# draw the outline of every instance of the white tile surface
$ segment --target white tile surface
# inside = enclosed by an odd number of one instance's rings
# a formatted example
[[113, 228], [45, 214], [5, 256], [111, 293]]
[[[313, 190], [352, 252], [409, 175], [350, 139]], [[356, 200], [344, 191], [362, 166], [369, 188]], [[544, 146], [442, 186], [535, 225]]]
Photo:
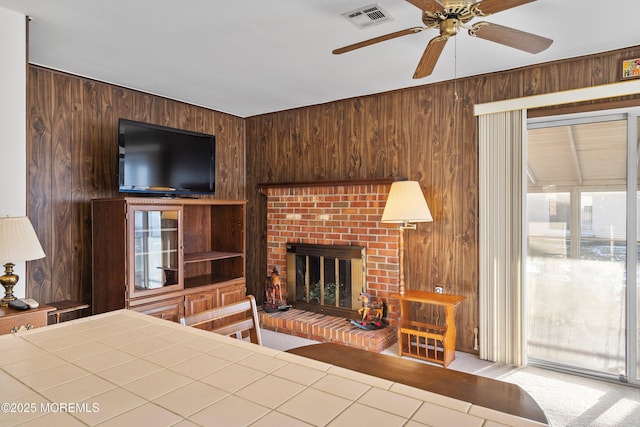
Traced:
[[38, 356], [21, 360], [5, 365], [4, 368], [14, 376], [18, 378], [38, 373], [67, 363], [65, 360], [55, 355], [47, 353], [45, 353]]
[[152, 400], [177, 389], [194, 381], [194, 380], [174, 372], [167, 370], [161, 370], [149, 375], [125, 384], [121, 387], [135, 394], [148, 400]]
[[435, 427], [448, 427], [452, 426], [463, 427], [480, 427], [484, 424], [485, 420], [471, 415], [433, 404], [425, 402], [412, 418], [417, 421]]
[[278, 408], [278, 411], [294, 417], [300, 419], [304, 420], [314, 425], [325, 425], [335, 418], [352, 404], [352, 401], [329, 393], [309, 388], [304, 390]]
[[236, 427], [246, 426], [260, 419], [268, 413], [269, 409], [265, 407], [246, 400], [233, 395], [230, 395], [223, 399], [214, 403], [203, 410], [191, 416], [190, 420], [204, 426], [209, 426], [216, 427], [220, 426], [231, 427]]
[[76, 402], [80, 410], [76, 412], [3, 414], [0, 425], [82, 425], [119, 426], [123, 425], [228, 426], [297, 426], [320, 425], [341, 426], [368, 425], [403, 426], [485, 426], [512, 425], [530, 427], [537, 424], [449, 398], [266, 347], [262, 347], [133, 312], [122, 310], [0, 338], [0, 401], [41, 403]]
[[390, 391], [373, 387], [358, 399], [358, 403], [390, 413], [401, 416], [408, 419], [416, 412], [423, 402], [420, 400], [406, 396], [400, 395]]
[[215, 372], [223, 369], [232, 364], [232, 362], [207, 354], [200, 354], [200, 355], [177, 364], [170, 367], [169, 370], [176, 372], [194, 379], [200, 379]]
[[397, 426], [403, 426], [407, 420], [403, 417], [398, 416], [375, 408], [356, 403], [342, 412], [332, 421], [327, 425], [330, 427], [340, 427], [365, 426], [370, 425], [390, 427]]
[[305, 387], [301, 384], [277, 377], [268, 375], [261, 378], [236, 392], [235, 395], [269, 408], [274, 409], [281, 405], [288, 400], [300, 393]]
[[184, 417], [187, 417], [206, 408], [212, 404], [228, 396], [229, 394], [212, 386], [196, 381], [178, 388], [154, 400], [154, 403], [170, 410]]
[[265, 373], [236, 364], [231, 364], [225, 368], [217, 371], [201, 379], [201, 381], [221, 389], [230, 393], [233, 393], [256, 381], [266, 375]]
[[312, 385], [313, 388], [340, 396], [350, 400], [356, 400], [372, 387], [370, 385], [366, 384], [339, 376], [333, 375], [326, 375]]

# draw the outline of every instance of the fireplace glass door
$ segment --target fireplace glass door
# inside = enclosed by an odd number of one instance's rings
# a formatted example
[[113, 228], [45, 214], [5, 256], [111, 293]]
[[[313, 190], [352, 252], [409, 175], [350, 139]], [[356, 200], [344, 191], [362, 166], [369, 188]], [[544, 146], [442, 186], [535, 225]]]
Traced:
[[287, 292], [288, 300], [298, 307], [319, 312], [346, 314], [359, 310], [358, 296], [365, 291], [364, 284], [364, 248], [358, 247], [323, 245], [288, 245], [287, 262]]

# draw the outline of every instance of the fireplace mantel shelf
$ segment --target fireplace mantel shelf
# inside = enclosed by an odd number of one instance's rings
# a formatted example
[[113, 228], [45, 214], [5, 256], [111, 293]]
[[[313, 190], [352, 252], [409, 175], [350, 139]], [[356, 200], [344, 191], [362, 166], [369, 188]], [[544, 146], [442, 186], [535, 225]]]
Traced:
[[336, 180], [317, 181], [297, 182], [262, 183], [257, 184], [257, 187], [261, 193], [264, 189], [277, 188], [311, 187], [318, 187], [358, 185], [381, 184], [383, 185], [392, 183], [396, 181], [404, 181], [408, 179], [405, 177], [387, 177], [383, 178], [368, 178], [358, 179]]

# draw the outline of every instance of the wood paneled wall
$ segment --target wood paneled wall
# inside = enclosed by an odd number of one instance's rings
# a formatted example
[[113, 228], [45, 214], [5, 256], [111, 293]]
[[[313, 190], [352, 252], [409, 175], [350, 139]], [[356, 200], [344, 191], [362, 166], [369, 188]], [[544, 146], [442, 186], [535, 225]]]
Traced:
[[28, 184], [28, 211], [47, 257], [28, 264], [28, 296], [42, 302], [72, 299], [89, 303], [91, 299], [91, 234], [90, 199], [118, 196], [116, 175], [118, 140], [118, 119], [123, 118], [213, 134], [216, 136], [216, 199], [245, 199], [245, 119], [183, 103], [30, 65], [28, 73], [28, 127], [27, 132]]
[[[619, 80], [621, 58], [640, 57], [640, 45], [632, 48], [502, 72], [445, 82], [243, 119], [159, 97], [37, 67], [29, 66], [28, 89], [28, 211], [48, 257], [28, 263], [28, 296], [44, 302], [70, 298], [90, 302], [91, 262], [90, 199], [116, 196], [117, 121], [120, 117], [216, 134], [217, 140], [217, 199], [249, 199], [247, 234], [247, 285], [250, 292], [261, 298], [266, 278], [266, 200], [256, 189], [257, 183], [270, 182], [359, 179], [405, 176], [422, 184], [435, 221], [406, 233], [405, 271], [409, 288], [431, 290], [437, 284], [443, 284], [446, 292], [462, 294], [468, 299], [457, 309], [458, 349], [473, 352], [473, 328], [478, 325], [478, 173], [477, 123], [472, 111], [475, 104], [615, 82]], [[637, 99], [616, 100], [622, 105], [640, 104]], [[583, 108], [605, 108], [608, 104], [600, 102]], [[547, 115], [556, 110], [533, 112]], [[454, 102], [454, 87], [460, 98]]]
[[[249, 202], [249, 234], [257, 244], [251, 245], [248, 260], [254, 293], [260, 296], [267, 271], [266, 252], [265, 198], [255, 190], [257, 183], [378, 178], [404, 176], [420, 182], [434, 218], [433, 223], [419, 224], [417, 230], [405, 233], [405, 274], [408, 288], [432, 291], [437, 284], [443, 284], [445, 292], [464, 295], [467, 300], [457, 308], [457, 349], [473, 352], [474, 336], [473, 329], [479, 325], [478, 300], [478, 150], [477, 121], [472, 112], [475, 104], [603, 84], [619, 81], [621, 58], [640, 57], [640, 47], [486, 75], [408, 89], [253, 117], [247, 120], [247, 183]], [[426, 308], [415, 313], [419, 318], [431, 315]], [[460, 98], [454, 102], [454, 90]], [[637, 98], [630, 102], [640, 105]]]

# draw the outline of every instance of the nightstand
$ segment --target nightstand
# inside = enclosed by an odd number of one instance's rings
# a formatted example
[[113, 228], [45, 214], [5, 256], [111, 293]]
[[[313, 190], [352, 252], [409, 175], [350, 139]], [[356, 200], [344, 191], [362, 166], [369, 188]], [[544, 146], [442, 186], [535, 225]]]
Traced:
[[0, 307], [0, 335], [15, 332], [19, 330], [26, 330], [47, 325], [47, 313], [56, 309], [55, 308], [47, 305], [41, 304], [38, 308], [25, 310], [17, 310], [7, 307]]

